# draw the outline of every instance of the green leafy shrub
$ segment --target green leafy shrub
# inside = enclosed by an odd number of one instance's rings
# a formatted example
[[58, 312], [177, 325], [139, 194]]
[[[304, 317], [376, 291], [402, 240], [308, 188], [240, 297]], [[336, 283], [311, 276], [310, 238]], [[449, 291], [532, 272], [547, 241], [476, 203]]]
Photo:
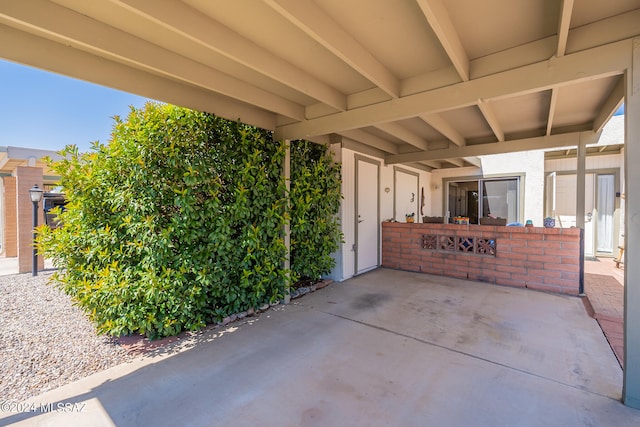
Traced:
[[339, 247], [342, 237], [339, 221], [337, 216], [341, 202], [340, 166], [334, 162], [328, 147], [301, 140], [291, 142], [291, 185], [289, 197], [290, 201], [291, 229], [291, 271], [298, 277], [305, 279], [317, 279], [331, 271], [335, 264], [335, 260], [331, 256]]
[[53, 278], [96, 323], [99, 332], [114, 335], [141, 333], [153, 338], [177, 334], [184, 329], [195, 330], [215, 319], [281, 298], [286, 290], [289, 273], [281, 267], [286, 255], [282, 232], [286, 218], [286, 194], [281, 172], [285, 145], [272, 142], [270, 132], [178, 107], [149, 103], [142, 109], [133, 109], [125, 122], [117, 119], [109, 145], [95, 144], [90, 152], [82, 154], [72, 145], [61, 152], [66, 158], [51, 165], [59, 175], [67, 198], [66, 210], [58, 214], [64, 225], [54, 231], [40, 226], [38, 244], [41, 252], [60, 268]]

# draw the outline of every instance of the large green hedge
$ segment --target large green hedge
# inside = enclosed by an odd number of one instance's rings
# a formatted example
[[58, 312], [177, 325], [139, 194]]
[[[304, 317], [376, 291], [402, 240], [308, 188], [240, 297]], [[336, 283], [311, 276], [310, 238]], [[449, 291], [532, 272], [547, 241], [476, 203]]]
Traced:
[[185, 329], [198, 329], [211, 320], [282, 298], [287, 288], [289, 272], [281, 269], [286, 253], [283, 237], [286, 203], [282, 166], [285, 153], [285, 145], [273, 142], [269, 132], [178, 107], [150, 103], [142, 109], [133, 109], [125, 121], [117, 120], [109, 145], [95, 144], [91, 152], [82, 154], [71, 146], [62, 151], [66, 158], [51, 166], [60, 176], [68, 202], [66, 210], [60, 214], [63, 226], [55, 230], [39, 228], [39, 247], [60, 269], [54, 279], [90, 316], [102, 333], [119, 335], [137, 332], [152, 337], [174, 335]]
[[335, 163], [328, 148], [308, 141], [300, 140], [291, 143], [291, 187], [290, 191], [291, 221], [291, 269], [299, 278], [316, 280], [330, 272], [336, 261], [330, 256], [338, 249], [342, 237], [337, 216], [341, 202], [340, 166]]
[[[153, 338], [174, 335], [186, 329], [195, 330], [214, 320], [284, 298], [292, 277], [318, 278], [334, 266], [330, 254], [337, 249], [341, 237], [336, 215], [340, 202], [339, 166], [334, 164], [326, 148], [303, 141], [294, 142], [291, 149], [293, 182], [288, 196], [282, 172], [286, 146], [273, 141], [270, 132], [179, 107], [149, 103], [142, 109], [132, 109], [126, 120], [116, 119], [110, 143], [106, 145], [96, 143], [88, 153], [81, 153], [72, 145], [62, 151], [64, 159], [50, 165], [60, 176], [67, 199], [66, 209], [59, 213], [63, 226], [53, 231], [45, 226], [39, 228], [39, 250], [60, 268], [53, 279], [94, 320], [99, 332], [114, 335], [141, 333]], [[282, 268], [287, 255], [282, 233], [291, 214], [292, 256], [291, 272]]]

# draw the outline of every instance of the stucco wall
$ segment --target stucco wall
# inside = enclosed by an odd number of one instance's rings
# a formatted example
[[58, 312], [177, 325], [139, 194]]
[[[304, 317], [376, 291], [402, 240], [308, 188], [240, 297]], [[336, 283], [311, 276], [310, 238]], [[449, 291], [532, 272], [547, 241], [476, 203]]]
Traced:
[[443, 179], [450, 178], [460, 178], [477, 176], [490, 177], [510, 175], [523, 175], [523, 192], [520, 196], [524, 203], [523, 209], [520, 213], [520, 221], [533, 220], [535, 225], [541, 226], [543, 222], [544, 188], [544, 151], [529, 151], [523, 152], [484, 156], [480, 157], [481, 161], [481, 168], [474, 167], [437, 170], [432, 173], [431, 187], [433, 192], [431, 210], [435, 216], [445, 215], [443, 193]]
[[[521, 196], [523, 208], [520, 213], [521, 221], [531, 220], [539, 227], [543, 221], [545, 160], [543, 150], [485, 156], [481, 156], [482, 168], [475, 167], [444, 169], [437, 170], [429, 173], [405, 166], [401, 168], [419, 173], [419, 188], [425, 190], [425, 198], [424, 215], [433, 216], [444, 216], [443, 199], [443, 178], [460, 178], [476, 176], [492, 177], [499, 176], [520, 175], [523, 179]], [[342, 164], [342, 192], [344, 197], [340, 215], [344, 237], [344, 243], [336, 257], [340, 264], [330, 276], [335, 280], [344, 280], [354, 275], [355, 257], [354, 247], [355, 241], [355, 157], [357, 153], [351, 149], [339, 149], [339, 157]], [[394, 189], [394, 166], [385, 166], [383, 158], [358, 154], [380, 162], [380, 186], [379, 190], [380, 206], [379, 219], [382, 221], [393, 217]], [[401, 222], [405, 218], [395, 218]], [[387, 187], [390, 192], [384, 192]]]
[[[356, 155], [369, 158], [379, 162], [380, 166], [380, 181], [379, 192], [380, 210], [379, 215], [380, 221], [394, 217], [394, 166], [384, 166], [384, 159], [357, 153], [351, 149], [342, 148], [338, 157], [342, 164], [342, 188], [343, 200], [340, 215], [344, 240], [339, 253], [334, 258], [342, 264], [336, 266], [330, 277], [335, 280], [342, 281], [354, 276], [355, 272], [355, 253], [354, 249], [355, 241], [356, 208], [355, 189], [355, 159]], [[425, 215], [431, 215], [432, 196], [429, 191], [431, 184], [431, 174], [411, 167], [401, 166], [406, 170], [418, 173], [418, 186], [425, 189], [425, 204], [424, 211]], [[398, 218], [399, 221], [405, 218]], [[388, 193], [384, 190], [388, 188]]]

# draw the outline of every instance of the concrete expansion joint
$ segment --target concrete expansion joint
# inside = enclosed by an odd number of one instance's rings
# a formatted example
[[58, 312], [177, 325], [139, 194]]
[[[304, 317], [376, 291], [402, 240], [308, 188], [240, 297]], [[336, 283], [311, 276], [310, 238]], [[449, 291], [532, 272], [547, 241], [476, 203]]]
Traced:
[[609, 399], [618, 403], [619, 400], [605, 394], [595, 392], [561, 381], [511, 366], [482, 357], [463, 351], [459, 350], [406, 334], [391, 330], [382, 326], [375, 325], [362, 321], [354, 319], [341, 315], [321, 310], [315, 310], [315, 311], [351, 322], [367, 327], [408, 339], [430, 346], [471, 358], [497, 366], [506, 369], [543, 380], [601, 397]]

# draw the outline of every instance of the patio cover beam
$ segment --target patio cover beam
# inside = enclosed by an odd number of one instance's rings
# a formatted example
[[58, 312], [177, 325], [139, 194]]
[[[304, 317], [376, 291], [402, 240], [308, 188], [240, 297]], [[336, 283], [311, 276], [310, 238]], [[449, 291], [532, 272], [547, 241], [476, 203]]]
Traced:
[[220, 23], [205, 17], [199, 12], [184, 4], [168, 0], [155, 0], [151, 2], [144, 0], [121, 0], [121, 3], [127, 4], [143, 17], [150, 18], [161, 24], [171, 31], [175, 32], [177, 37], [183, 37], [199, 44], [208, 49], [226, 57], [278, 82], [339, 110], [344, 111], [347, 107], [347, 101], [346, 96], [337, 90], [271, 52], [267, 52], [251, 41], [241, 36]]
[[[199, 87], [298, 120], [305, 119], [305, 110], [303, 106], [277, 95], [258, 88], [213, 68], [131, 35], [125, 32], [89, 18], [75, 11], [47, 2], [36, 0], [29, 2], [11, 0], [3, 2], [0, 14], [0, 21], [28, 32], [33, 32], [40, 36], [116, 62], [147, 71], [151, 74], [163, 75], [175, 80]], [[33, 14], [33, 7], [38, 8], [39, 14]], [[34, 25], [39, 29], [34, 31]]]
[[344, 131], [339, 134], [347, 138], [369, 145], [375, 148], [387, 152], [385, 153], [398, 154], [398, 146], [395, 144], [377, 136], [369, 133], [365, 131], [358, 129], [353, 129], [355, 130]]
[[554, 88], [551, 91], [550, 103], [549, 104], [547, 124], [546, 133], [547, 136], [551, 135], [551, 133], [553, 126], [553, 122], [555, 114], [555, 111], [557, 103], [558, 93], [558, 89]]
[[417, 0], [418, 3], [429, 24], [436, 35], [463, 82], [470, 80], [470, 62], [467, 54], [460, 40], [457, 32], [450, 18], [448, 13], [441, 0]]
[[429, 160], [445, 160], [451, 158], [461, 158], [494, 154], [526, 151], [540, 149], [547, 149], [571, 146], [573, 147], [577, 146], [582, 138], [589, 144], [593, 144], [597, 142], [600, 134], [589, 131], [580, 132], [537, 137], [504, 142], [499, 142], [473, 145], [469, 145], [464, 147], [452, 147], [445, 149], [390, 155], [386, 157], [386, 164], [393, 164]]
[[265, 3], [313, 39], [342, 60], [393, 98], [400, 97], [400, 83], [398, 79], [353, 37], [314, 3], [309, 0], [265, 0]]
[[458, 167], [464, 167], [465, 165], [465, 164], [464, 160], [456, 158], [449, 158], [444, 160], [451, 164]]
[[478, 100], [477, 104], [482, 114], [494, 133], [499, 142], [505, 141], [505, 136], [504, 132], [501, 127], [497, 118], [494, 111], [489, 102], [482, 100]]
[[[614, 43], [586, 50], [559, 58], [552, 58], [544, 61], [460, 83], [367, 106], [300, 122], [279, 126], [274, 134], [276, 139], [298, 139], [316, 135], [342, 131], [370, 125], [446, 111], [467, 106], [476, 105], [478, 99], [489, 100], [516, 96], [599, 78], [622, 74], [630, 62], [629, 50], [631, 45], [631, 38]], [[576, 69], [580, 70], [580, 76], [576, 76]], [[592, 59], [599, 58], [598, 62]]]
[[625, 92], [625, 85], [623, 76], [621, 76], [614, 88], [600, 109], [594, 121], [593, 128], [594, 132], [598, 132], [603, 129], [605, 125], [613, 115], [617, 109], [621, 106], [624, 100]]
[[557, 56], [560, 57], [565, 55], [566, 49], [570, 26], [571, 17], [573, 9], [574, 0], [562, 0], [561, 4], [559, 20], [558, 27], [558, 35]]
[[376, 125], [377, 128], [387, 133], [392, 136], [397, 138], [403, 141], [412, 146], [421, 150], [426, 150], [429, 148], [428, 141], [427, 141], [421, 137], [405, 127], [404, 127], [397, 123], [381, 123]]
[[[565, 55], [567, 43], [574, 0], [562, 0], [558, 26], [558, 37], [556, 53], [557, 58]], [[551, 88], [551, 95], [548, 112], [546, 135], [551, 135], [558, 95], [558, 88]]]
[[423, 114], [419, 115], [420, 118], [444, 136], [450, 141], [459, 146], [464, 146], [466, 143], [464, 136], [457, 131], [448, 121], [443, 118], [440, 114], [435, 113], [433, 114]]
[[477, 157], [473, 156], [474, 157], [465, 157], [463, 158], [466, 162], [471, 164], [476, 167], [481, 168], [482, 166], [481, 160]]

